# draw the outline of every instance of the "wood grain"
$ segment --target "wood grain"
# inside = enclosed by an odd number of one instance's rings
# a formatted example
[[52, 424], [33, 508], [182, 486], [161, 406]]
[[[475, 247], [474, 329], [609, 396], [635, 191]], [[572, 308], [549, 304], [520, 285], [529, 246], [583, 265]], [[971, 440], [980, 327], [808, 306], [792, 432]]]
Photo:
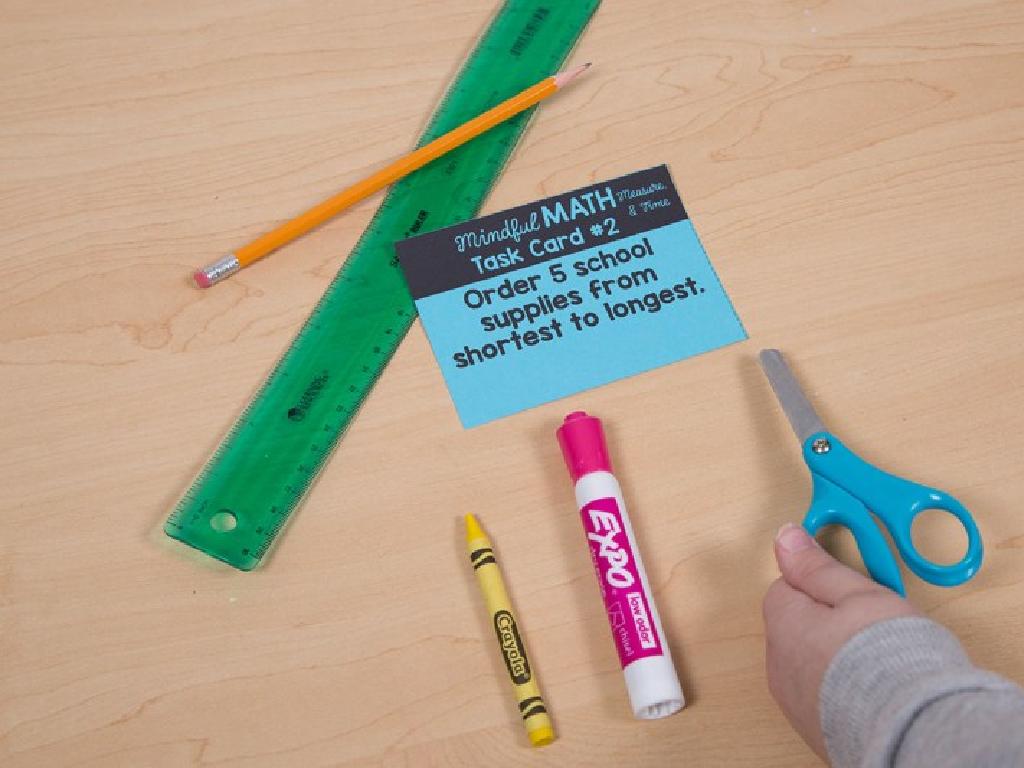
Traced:
[[[750, 334], [749, 341], [470, 431], [461, 430], [421, 329], [416, 325], [266, 567], [247, 575], [201, 560], [163, 538], [160, 523], [337, 269], [374, 210], [373, 200], [208, 293], [188, 287], [186, 273], [406, 150], [494, 5], [492, 1], [92, 2], [5, 0], [0, 35], [0, 759], [5, 766], [366, 766], [577, 765], [804, 766], [816, 762], [779, 714], [765, 689], [760, 598], [775, 574], [769, 541], [778, 525], [803, 515], [810, 488], [795, 445], [754, 360], [760, 346], [784, 347], [832, 426], [868, 460], [957, 494], [976, 513], [988, 546], [984, 569], [971, 585], [948, 591], [911, 583], [911, 599], [958, 632], [978, 663], [1024, 680], [1024, 514], [1024, 356], [1024, 216], [1024, 4], [989, 0], [908, 0], [901, 2], [606, 0], [573, 59], [598, 63], [586, 81], [543, 106], [486, 208], [493, 210], [667, 161], [702, 239]], [[690, 703], [682, 715], [651, 724], [632, 721], [553, 431], [566, 409], [581, 406], [604, 417]], [[530, 751], [507, 691], [460, 542], [459, 514], [478, 512], [500, 551], [561, 738], [550, 749]], [[938, 526], [926, 543], [942, 553], [955, 533]]]

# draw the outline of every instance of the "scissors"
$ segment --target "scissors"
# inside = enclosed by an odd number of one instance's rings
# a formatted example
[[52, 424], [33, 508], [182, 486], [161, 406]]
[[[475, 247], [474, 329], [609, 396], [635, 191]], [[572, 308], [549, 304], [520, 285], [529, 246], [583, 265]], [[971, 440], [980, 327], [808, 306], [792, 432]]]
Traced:
[[[966, 508], [948, 493], [921, 485], [887, 473], [862, 460], [825, 428], [778, 350], [768, 349], [760, 352], [761, 365], [802, 447], [803, 458], [812, 476], [812, 500], [802, 525], [813, 536], [824, 526], [838, 524], [848, 528], [854, 536], [864, 564], [874, 580], [905, 596], [899, 567], [883, 535], [879, 522], [887, 529], [901, 558], [913, 573], [926, 582], [945, 587], [956, 586], [972, 578], [980, 568], [983, 555], [982, 541], [974, 519]], [[968, 540], [967, 552], [958, 564], [938, 564], [923, 557], [912, 542], [911, 532], [912, 520], [925, 509], [945, 510], [956, 517], [964, 527]]]

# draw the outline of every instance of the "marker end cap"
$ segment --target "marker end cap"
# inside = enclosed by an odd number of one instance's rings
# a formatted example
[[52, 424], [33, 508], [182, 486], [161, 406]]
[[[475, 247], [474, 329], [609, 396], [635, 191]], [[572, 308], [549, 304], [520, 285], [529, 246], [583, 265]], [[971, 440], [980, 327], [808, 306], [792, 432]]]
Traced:
[[556, 434], [566, 465], [574, 483], [584, 475], [600, 471], [611, 472], [611, 464], [600, 419], [589, 415], [581, 410], [567, 414], [561, 427], [557, 430]]

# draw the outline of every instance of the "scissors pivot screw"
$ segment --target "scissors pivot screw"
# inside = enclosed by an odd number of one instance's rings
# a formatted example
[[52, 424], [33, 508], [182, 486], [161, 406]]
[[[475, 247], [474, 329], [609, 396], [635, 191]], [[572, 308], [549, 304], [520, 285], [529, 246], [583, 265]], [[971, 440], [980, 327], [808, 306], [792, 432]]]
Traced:
[[831, 448], [830, 442], [825, 438], [817, 438], [812, 445], [812, 451], [817, 454], [824, 454], [829, 452]]

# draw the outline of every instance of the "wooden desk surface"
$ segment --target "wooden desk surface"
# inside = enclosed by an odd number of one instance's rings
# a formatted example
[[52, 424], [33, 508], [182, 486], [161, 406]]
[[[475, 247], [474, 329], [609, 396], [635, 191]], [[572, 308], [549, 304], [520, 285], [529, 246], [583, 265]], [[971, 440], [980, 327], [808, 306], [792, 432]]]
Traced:
[[[333, 275], [371, 215], [375, 199], [209, 293], [187, 286], [187, 272], [407, 149], [495, 2], [270, 2], [258, 0], [74, 3], [7, 0], [0, 40], [0, 762], [7, 766], [282, 766], [577, 765], [802, 766], [816, 763], [773, 705], [765, 686], [760, 597], [776, 574], [769, 542], [780, 523], [801, 518], [809, 498], [808, 474], [754, 357], [762, 345], [787, 349], [829, 423], [870, 461], [953, 492], [975, 512], [988, 545], [984, 569], [970, 585], [949, 591], [910, 583], [912, 600], [959, 633], [978, 663], [1024, 679], [1024, 468], [1024, 214], [1024, 5], [986, 0], [897, 2], [606, 0], [573, 58], [597, 62], [588, 79], [543, 107], [485, 209], [491, 211], [654, 164], [669, 162], [697, 229], [751, 336], [749, 341], [469, 431], [461, 430], [420, 326], [415, 326], [265, 568], [247, 575], [203, 560], [162, 537], [160, 523]], [[553, 430], [570, 406], [604, 416], [690, 704], [681, 715], [655, 723], [632, 720]], [[462, 549], [459, 515], [477, 511], [497, 544], [561, 738], [545, 751], [528, 749]], [[941, 522], [928, 530], [925, 549], [949, 557], [959, 535]]]

